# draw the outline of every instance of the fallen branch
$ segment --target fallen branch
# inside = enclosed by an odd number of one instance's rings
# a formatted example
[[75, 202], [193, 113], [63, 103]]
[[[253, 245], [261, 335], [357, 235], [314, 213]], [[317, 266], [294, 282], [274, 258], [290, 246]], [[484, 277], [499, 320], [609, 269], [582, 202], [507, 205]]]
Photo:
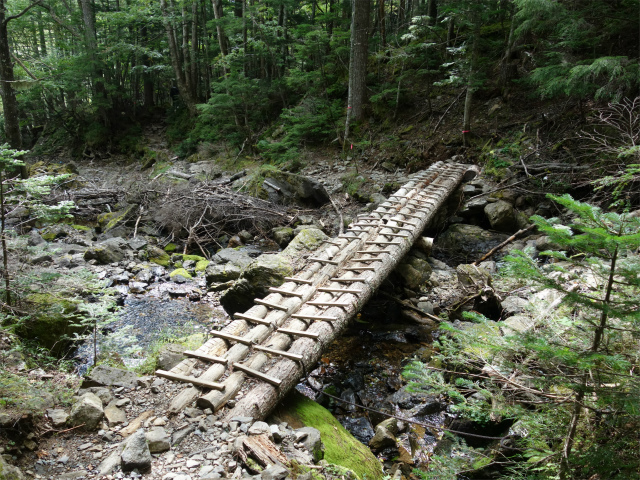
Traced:
[[465, 87], [458, 96], [445, 111], [439, 120], [434, 128], [432, 133], [435, 133], [438, 128], [445, 117], [449, 111], [458, 101], [461, 97], [463, 93], [465, 93], [467, 89]]
[[494, 254], [505, 246], [512, 242], [519, 236], [528, 231], [533, 229], [535, 227], [535, 223], [525, 228], [521, 229], [501, 243], [492, 249], [484, 255], [478, 260], [476, 260], [470, 264], [476, 266], [480, 263], [489, 258]]

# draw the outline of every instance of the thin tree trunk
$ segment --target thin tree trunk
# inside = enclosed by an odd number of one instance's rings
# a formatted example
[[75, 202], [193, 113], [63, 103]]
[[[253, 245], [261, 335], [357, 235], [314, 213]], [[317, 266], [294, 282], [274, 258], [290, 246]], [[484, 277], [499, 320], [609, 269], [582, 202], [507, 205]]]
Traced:
[[463, 129], [462, 128], [463, 146], [468, 147], [470, 142], [471, 124], [471, 112], [473, 100], [473, 94], [475, 90], [477, 64], [479, 39], [480, 33], [480, 21], [479, 14], [475, 12], [474, 19], [474, 30], [470, 63], [468, 76], [467, 89], [464, 106]]
[[197, 60], [198, 42], [197, 15], [197, 1], [193, 0], [192, 6], [191, 33], [190, 63], [191, 82], [192, 90], [192, 95], [194, 99], [198, 99], [198, 64]]
[[379, 20], [379, 24], [381, 43], [382, 48], [386, 48], [386, 30], [385, 5], [384, 0], [378, 0], [379, 14], [378, 12]]
[[437, 18], [437, 0], [428, 0], [427, 7], [427, 14], [429, 18], [428, 21], [428, 25], [432, 26], [436, 24]]
[[10, 288], [10, 279], [8, 265], [8, 251], [5, 228], [5, 206], [4, 191], [5, 187], [4, 182], [4, 173], [0, 170], [0, 240], [2, 245], [3, 259], [3, 274], [5, 282], [5, 300], [7, 305], [11, 306], [12, 302]]
[[186, 6], [183, 4], [181, 8], [182, 22], [182, 43], [181, 47], [182, 51], [182, 56], [185, 75], [184, 74], [186, 88], [192, 97], [193, 95], [193, 91], [192, 80], [190, 72], [190, 66], [189, 37], [190, 39], [189, 30], [189, 23], [186, 11]]
[[361, 119], [363, 114], [363, 109], [366, 98], [366, 83], [368, 52], [368, 31], [370, 11], [370, 0], [353, 0], [353, 4], [351, 28], [351, 51], [350, 56], [348, 106], [347, 117], [345, 127], [345, 139], [348, 138], [351, 121], [357, 121]]
[[223, 15], [222, 6], [219, 0], [212, 0], [212, 4], [215, 18], [216, 22], [216, 28], [220, 50], [223, 57], [229, 54], [228, 53], [226, 38], [223, 28], [221, 24], [221, 19]]

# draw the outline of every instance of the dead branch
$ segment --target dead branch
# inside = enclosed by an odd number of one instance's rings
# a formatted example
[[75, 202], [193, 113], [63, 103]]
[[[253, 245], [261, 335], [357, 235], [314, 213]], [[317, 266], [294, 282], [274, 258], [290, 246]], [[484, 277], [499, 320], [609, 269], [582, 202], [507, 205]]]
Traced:
[[533, 229], [537, 225], [533, 224], [525, 228], [521, 229], [501, 243], [492, 249], [484, 255], [479, 259], [470, 264], [475, 266], [489, 258], [494, 254], [510, 243], [514, 241], [517, 237], [528, 231]]

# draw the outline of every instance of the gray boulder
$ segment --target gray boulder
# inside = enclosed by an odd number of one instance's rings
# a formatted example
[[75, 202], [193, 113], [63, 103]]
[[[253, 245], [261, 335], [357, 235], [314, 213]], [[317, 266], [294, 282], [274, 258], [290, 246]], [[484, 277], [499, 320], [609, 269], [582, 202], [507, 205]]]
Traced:
[[289, 476], [289, 471], [281, 465], [272, 465], [262, 471], [260, 476], [261, 480], [283, 480]]
[[74, 426], [84, 425], [84, 430], [95, 430], [100, 424], [104, 415], [102, 403], [98, 397], [92, 393], [86, 393], [73, 405], [69, 420], [71, 425]]
[[46, 242], [43, 238], [37, 231], [33, 230], [29, 233], [29, 237], [27, 242], [29, 246], [35, 246], [43, 244], [46, 244]]
[[241, 269], [245, 268], [248, 265], [254, 260], [247, 252], [242, 249], [226, 248], [219, 251], [214, 255], [213, 260], [216, 263], [227, 264], [229, 263], [236, 266]]
[[108, 264], [122, 261], [125, 257], [128, 246], [126, 241], [120, 237], [114, 237], [101, 242], [85, 251], [83, 259], [87, 261], [95, 260], [100, 264]]
[[499, 231], [508, 232], [515, 232], [518, 228], [515, 212], [513, 205], [503, 200], [499, 200], [485, 206], [484, 211], [486, 216], [489, 221], [492, 228]]
[[152, 459], [144, 431], [140, 428], [128, 440], [121, 454], [121, 467], [123, 472], [129, 472], [136, 469], [140, 472], [150, 471]]
[[113, 426], [122, 424], [126, 422], [126, 416], [125, 412], [116, 406], [115, 403], [110, 403], [104, 410], [104, 414], [110, 427]]
[[456, 271], [459, 283], [464, 289], [472, 292], [476, 292], [486, 286], [491, 286], [491, 276], [489, 272], [483, 268], [470, 264], [461, 264], [456, 267]]
[[501, 302], [502, 310], [502, 315], [504, 318], [523, 313], [529, 304], [529, 301], [519, 297], [515, 296], [508, 296]]
[[100, 386], [121, 386], [129, 388], [134, 388], [137, 384], [138, 377], [135, 373], [117, 368], [104, 365], [97, 365], [84, 380], [82, 386], [84, 388]]
[[258, 192], [258, 196], [276, 203], [291, 205], [293, 204], [305, 207], [317, 208], [330, 202], [330, 197], [322, 184], [313, 179], [299, 175], [280, 171], [268, 172]]
[[172, 343], [162, 345], [160, 349], [158, 355], [157, 365], [159, 369], [165, 370], [169, 370], [172, 368], [185, 358], [183, 354], [185, 347], [181, 345]]
[[324, 446], [321, 440], [320, 432], [316, 428], [310, 427], [303, 427], [295, 430], [296, 439], [302, 443], [307, 451], [312, 455], [314, 462], [318, 462], [324, 458]]
[[271, 233], [274, 240], [279, 246], [284, 248], [292, 239], [294, 235], [294, 230], [290, 227], [277, 227], [272, 229]]
[[208, 285], [223, 283], [239, 279], [241, 273], [241, 268], [232, 263], [220, 264], [212, 264], [214, 263], [208, 265], [205, 271], [205, 276], [207, 284]]
[[0, 455], [0, 480], [24, 480], [24, 476], [20, 470], [16, 467], [8, 464], [2, 455]]
[[161, 453], [170, 450], [171, 444], [171, 439], [163, 427], [153, 427], [150, 431], [146, 433], [146, 438], [148, 445], [149, 451], [152, 453]]
[[47, 409], [47, 415], [51, 421], [54, 428], [60, 428], [64, 426], [69, 418], [69, 414], [65, 410], [61, 409]]

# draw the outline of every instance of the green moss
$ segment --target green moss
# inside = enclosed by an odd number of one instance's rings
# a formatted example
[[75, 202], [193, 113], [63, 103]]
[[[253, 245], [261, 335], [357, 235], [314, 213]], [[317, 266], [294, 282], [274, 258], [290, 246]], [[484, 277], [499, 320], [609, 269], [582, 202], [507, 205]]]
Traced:
[[164, 248], [165, 251], [169, 253], [173, 252], [177, 249], [177, 245], [173, 243], [168, 243]]
[[45, 241], [50, 242], [56, 239], [56, 234], [52, 232], [49, 232], [47, 233], [42, 234], [42, 237]]
[[204, 272], [209, 264], [210, 264], [210, 261], [203, 259], [204, 260], [197, 261], [196, 268], [195, 266], [195, 271], [196, 273], [200, 272]]
[[185, 278], [191, 279], [193, 277], [183, 268], [177, 268], [177, 269], [171, 272], [169, 276], [172, 278], [175, 276], [179, 275]]
[[330, 412], [320, 405], [296, 392], [292, 392], [282, 405], [276, 415], [286, 411], [286, 416], [293, 416], [289, 423], [295, 423], [296, 419], [304, 425], [316, 428], [320, 431], [322, 440], [325, 446], [325, 460], [331, 464], [342, 466], [354, 471], [360, 479], [374, 480], [383, 478], [381, 464], [368, 448], [353, 437], [338, 421]]
[[199, 262], [203, 260], [207, 260], [204, 257], [196, 255], [182, 255], [182, 258], [183, 262], [186, 261], [192, 261]]
[[166, 267], [170, 265], [170, 256], [160, 248], [153, 246], [147, 247], [147, 252], [149, 256], [149, 261], [158, 265]]

